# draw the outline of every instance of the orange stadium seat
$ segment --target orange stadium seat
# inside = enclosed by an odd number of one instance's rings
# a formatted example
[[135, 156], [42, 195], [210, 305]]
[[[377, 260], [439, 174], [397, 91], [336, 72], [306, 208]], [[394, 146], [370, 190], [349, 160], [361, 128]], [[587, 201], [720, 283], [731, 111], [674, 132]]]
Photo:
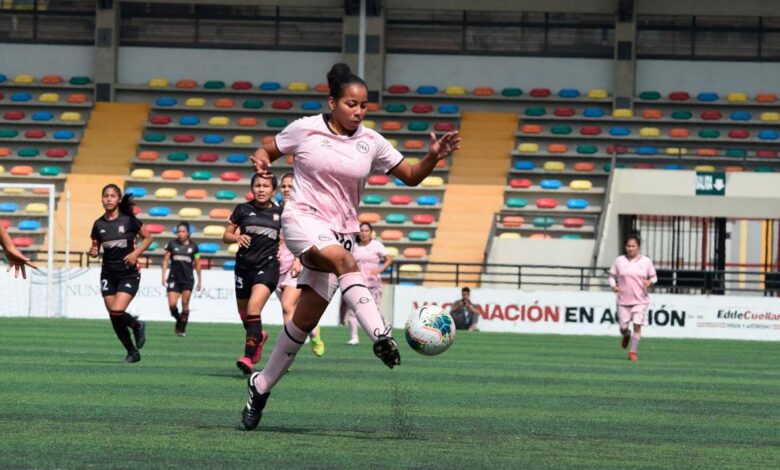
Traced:
[[323, 93], [329, 92], [330, 90], [328, 83], [319, 83], [314, 87], [315, 91]]
[[716, 149], [710, 148], [700, 148], [696, 150], [696, 155], [701, 156], [717, 156], [718, 152]]
[[673, 128], [668, 131], [668, 132], [669, 137], [678, 138], [685, 138], [689, 137], [690, 133], [688, 129], [684, 128]]
[[538, 134], [542, 132], [542, 126], [537, 124], [524, 124], [521, 128], [521, 132], [525, 134]]
[[0, 147], [0, 157], [6, 157], [11, 155], [11, 149], [6, 147]]
[[207, 191], [204, 189], [198, 189], [192, 188], [194, 189], [188, 189], [185, 193], [185, 198], [188, 199], [205, 199], [208, 195]]
[[142, 151], [138, 154], [138, 158], [139, 160], [150, 161], [154, 161], [158, 159], [160, 154], [156, 151], [145, 150], [147, 151]]
[[773, 103], [777, 101], [777, 97], [775, 94], [767, 93], [763, 93], [756, 95], [755, 99], [757, 102], [766, 103]]
[[568, 150], [568, 146], [565, 144], [554, 143], [548, 145], [548, 152], [553, 153], [566, 153]]
[[369, 112], [373, 112], [378, 111], [381, 109], [378, 103], [373, 102], [369, 102], [367, 107], [367, 111]]
[[490, 87], [475, 87], [472, 93], [476, 96], [491, 96], [496, 93], [495, 92], [494, 88]]
[[41, 79], [41, 83], [46, 84], [59, 84], [63, 82], [63, 78], [59, 75], [46, 75]]
[[398, 121], [386, 121], [381, 124], [381, 129], [387, 131], [396, 131], [401, 129], [402, 125], [402, 123]]
[[743, 172], [744, 170], [745, 169], [741, 166], [732, 165], [730, 166], [726, 166], [724, 169], [725, 172]]
[[530, 239], [551, 239], [552, 237], [551, 235], [543, 233], [534, 233], [529, 236]]
[[227, 98], [220, 98], [216, 100], [215, 99], [214, 105], [215, 107], [220, 108], [232, 108], [235, 106], [235, 102], [233, 99]]
[[403, 252], [403, 256], [407, 258], [424, 258], [427, 254], [425, 248], [419, 247], [406, 247]]
[[178, 180], [182, 179], [184, 175], [182, 170], [174, 169], [167, 169], [162, 172], [161, 178], [167, 180]]
[[255, 118], [251, 117], [242, 117], [238, 119], [237, 123], [239, 126], [246, 127], [257, 126], [259, 121]]
[[209, 211], [208, 216], [211, 219], [228, 219], [232, 213], [231, 209], [225, 208], [214, 208]]
[[189, 89], [196, 88], [198, 85], [196, 81], [191, 79], [181, 79], [176, 82], [175, 86], [176, 88], [185, 89]]
[[594, 171], [595, 167], [595, 164], [591, 162], [578, 162], [574, 163], [573, 168], [575, 171], [584, 172], [589, 172]]
[[27, 176], [33, 173], [33, 169], [31, 166], [23, 165], [17, 165], [13, 167], [12, 167], [10, 172], [12, 175], [19, 176]]
[[362, 223], [369, 223], [373, 224], [379, 222], [381, 219], [380, 214], [371, 212], [364, 212], [359, 215], [359, 221]]
[[425, 143], [421, 140], [406, 140], [403, 145], [405, 149], [421, 149], [425, 147]]
[[87, 95], [83, 94], [72, 94], [67, 97], [66, 101], [69, 103], [75, 104], [79, 104], [88, 102], [89, 99]]
[[274, 142], [274, 136], [268, 135], [269, 136], [264, 136], [261, 141], [262, 144], [265, 145], [269, 144]]
[[521, 227], [525, 222], [523, 216], [504, 216], [502, 219], [502, 223], [507, 227]]
[[645, 109], [642, 113], [642, 117], [645, 119], [658, 119], [663, 117], [663, 114], [661, 110], [655, 109]]

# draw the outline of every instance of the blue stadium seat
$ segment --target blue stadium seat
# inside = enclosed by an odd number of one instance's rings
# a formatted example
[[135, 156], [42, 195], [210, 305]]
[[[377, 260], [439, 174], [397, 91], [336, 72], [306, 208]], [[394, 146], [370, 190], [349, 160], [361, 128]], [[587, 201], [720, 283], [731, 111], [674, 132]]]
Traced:
[[217, 134], [208, 134], [210, 135], [205, 135], [203, 138], [203, 143], [210, 144], [221, 144], [224, 142], [224, 138], [221, 135]]
[[13, 213], [18, 211], [18, 206], [16, 203], [10, 202], [3, 202], [1, 203], [0, 204], [0, 212], [3, 213]]
[[6, 81], [7, 80], [7, 76], [4, 74], [0, 74], [0, 83], [2, 83]]
[[780, 136], [780, 134], [775, 130], [761, 130], [758, 135], [759, 139], [764, 140], [777, 140]]
[[177, 100], [175, 98], [171, 97], [160, 97], [155, 100], [155, 104], [158, 106], [163, 107], [169, 107], [174, 106], [177, 104]]
[[223, 270], [230, 271], [236, 270], [235, 269], [236, 261], [234, 260], [228, 260], [223, 263]]
[[567, 202], [567, 208], [577, 210], [584, 209], [588, 207], [588, 203], [587, 200], [575, 198], [571, 199]]
[[394, 178], [393, 181], [394, 185], [397, 186], [401, 187], [405, 187], [407, 186], [404, 182], [397, 178]]
[[230, 154], [226, 156], [226, 161], [230, 163], [241, 164], [245, 164], [248, 160], [248, 156], [244, 154]]
[[438, 112], [442, 114], [456, 114], [459, 112], [459, 108], [457, 105], [451, 104], [443, 104], [438, 107]]
[[45, 111], [38, 111], [33, 113], [32, 118], [33, 121], [49, 121], [53, 119], [53, 115], [51, 112]]
[[600, 118], [604, 116], [605, 112], [603, 109], [599, 108], [585, 108], [583, 112], [583, 116], [589, 118]]
[[566, 88], [559, 90], [558, 96], [562, 98], [576, 98], [580, 96], [580, 92], [576, 89]]
[[683, 169], [682, 165], [675, 163], [671, 163], [673, 164], [666, 164], [664, 167], [664, 169], [669, 170], [681, 170]]
[[416, 90], [418, 94], [427, 95], [433, 95], [437, 93], [438, 92], [438, 88], [436, 86], [432, 85], [421, 85]]
[[752, 117], [750, 113], [745, 111], [738, 111], [731, 113], [730, 118], [731, 120], [738, 121], [747, 121], [751, 120]]
[[439, 201], [437, 197], [432, 195], [422, 195], [424, 196], [419, 196], [417, 199], [417, 204], [420, 205], [437, 205]]
[[201, 122], [199, 117], [190, 115], [180, 116], [179, 123], [181, 125], [197, 125]]
[[218, 243], [208, 242], [206, 243], [202, 243], [198, 245], [199, 251], [204, 254], [211, 254], [215, 253], [219, 251], [220, 246]]
[[517, 170], [523, 171], [532, 170], [535, 168], [535, 163], [532, 161], [516, 161], [514, 164], [514, 168]]
[[540, 183], [540, 187], [543, 189], [556, 190], [560, 188], [561, 186], [561, 181], [560, 181], [556, 179], [543, 179]]
[[620, 127], [614, 127], [610, 128], [609, 133], [610, 135], [615, 136], [626, 136], [630, 135], [630, 129], [626, 127], [618, 126]]
[[128, 187], [125, 189], [125, 193], [130, 194], [132, 194], [134, 198], [143, 198], [147, 193], [146, 189], [141, 187]]
[[148, 212], [149, 216], [156, 217], [166, 217], [170, 215], [170, 208], [161, 206], [154, 206], [156, 207], [151, 207]]
[[259, 89], [265, 91], [275, 91], [280, 89], [282, 85], [278, 82], [268, 81], [270, 82], [264, 82], [260, 84]]
[[53, 135], [54, 139], [61, 140], [67, 140], [72, 139], [75, 137], [75, 133], [73, 131], [67, 130], [58, 130], [53, 133]]
[[313, 111], [321, 109], [322, 106], [320, 102], [316, 101], [304, 101], [300, 107], [304, 110], [308, 110]]
[[716, 101], [719, 99], [719, 95], [717, 93], [711, 92], [702, 92], [697, 95], [697, 100], [701, 102], [711, 102]]
[[30, 93], [26, 92], [16, 92], [11, 95], [10, 99], [14, 102], [27, 102], [32, 100], [32, 96]]
[[653, 146], [641, 146], [636, 148], [636, 154], [641, 155], [655, 155], [659, 152], [658, 151], [657, 147]]
[[17, 229], [25, 231], [30, 231], [39, 230], [41, 226], [40, 221], [36, 220], [23, 220], [18, 223]]

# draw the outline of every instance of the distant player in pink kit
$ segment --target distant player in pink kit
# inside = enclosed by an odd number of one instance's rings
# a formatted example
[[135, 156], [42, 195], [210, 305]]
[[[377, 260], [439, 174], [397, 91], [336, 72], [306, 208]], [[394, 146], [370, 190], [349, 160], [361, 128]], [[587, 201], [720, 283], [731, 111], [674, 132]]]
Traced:
[[[614, 262], [610, 270], [609, 282], [612, 289], [617, 294], [618, 314], [622, 339], [621, 344], [624, 349], [631, 343], [629, 358], [632, 362], [637, 360], [637, 350], [641, 335], [642, 326], [648, 325], [648, 315], [649, 299], [647, 289], [657, 282], [656, 270], [651, 260], [639, 253], [641, 242], [637, 236], [628, 236], [625, 245], [626, 254], [618, 257]], [[633, 323], [633, 334], [629, 334], [629, 323]]]
[[[373, 229], [370, 223], [364, 222], [360, 224], [359, 240], [353, 251], [353, 257], [363, 275], [366, 285], [374, 300], [376, 305], [379, 306], [382, 298], [382, 281], [380, 276], [393, 262], [392, 258], [388, 255], [387, 250], [381, 242], [372, 238]], [[354, 311], [347, 308], [345, 318], [350, 331], [349, 345], [359, 345], [358, 328], [358, 321]], [[383, 322], [387, 323], [384, 317]]]
[[367, 85], [344, 64], [335, 64], [328, 74], [330, 92], [328, 103], [330, 113], [301, 118], [289, 125], [270, 143], [257, 150], [252, 158], [256, 172], [267, 172], [272, 162], [284, 154], [292, 154], [294, 158], [294, 183], [292, 193], [283, 213], [282, 222], [286, 244], [292, 253], [300, 258], [303, 268], [297, 280], [302, 294], [291, 321], [287, 322], [281, 332], [268, 362], [262, 372], [252, 374], [248, 381], [249, 398], [242, 412], [242, 424], [249, 431], [258, 425], [271, 390], [289, 368], [309, 332], [315, 328], [337, 288], [341, 289], [342, 297], [350, 309], [355, 311], [362, 326], [374, 343], [373, 352], [390, 368], [400, 364], [398, 344], [384, 324], [373, 298], [351, 253], [359, 230], [357, 211], [367, 178], [372, 173], [390, 173], [409, 186], [416, 186], [434, 170], [436, 163], [459, 148], [460, 139], [456, 130], [437, 140], [433, 134], [427, 155], [413, 166], [379, 134], [361, 125], [368, 107]]
[[[283, 325], [291, 320], [295, 308], [300, 297], [301, 290], [297, 288], [297, 277], [301, 270], [300, 261], [288, 249], [284, 241], [284, 235], [282, 231], [279, 247], [280, 279], [275, 292], [280, 301], [283, 312]], [[282, 198], [282, 205], [286, 204], [289, 200], [293, 185], [293, 173], [285, 173], [280, 180], [279, 192]], [[312, 352], [318, 357], [322, 357], [325, 353], [325, 344], [320, 335], [320, 327], [315, 327], [310, 334]]]

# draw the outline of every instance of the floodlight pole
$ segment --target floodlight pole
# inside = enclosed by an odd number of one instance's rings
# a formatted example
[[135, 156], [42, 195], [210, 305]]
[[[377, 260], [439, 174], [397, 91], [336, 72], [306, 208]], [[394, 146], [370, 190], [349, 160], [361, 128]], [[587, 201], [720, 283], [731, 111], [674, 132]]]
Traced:
[[366, 0], [360, 0], [359, 24], [358, 47], [358, 74], [361, 78], [365, 77], [366, 28]]

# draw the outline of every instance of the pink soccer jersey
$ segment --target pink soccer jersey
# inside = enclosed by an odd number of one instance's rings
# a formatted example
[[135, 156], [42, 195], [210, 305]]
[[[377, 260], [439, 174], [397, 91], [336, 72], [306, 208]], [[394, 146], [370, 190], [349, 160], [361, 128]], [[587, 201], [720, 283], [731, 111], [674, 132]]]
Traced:
[[288, 248], [284, 240], [284, 236], [283, 231], [281, 233], [278, 254], [278, 258], [280, 266], [280, 274], [285, 274], [291, 270], [295, 260], [295, 256], [293, 254]]
[[402, 161], [403, 156], [378, 133], [361, 125], [352, 136], [341, 136], [334, 133], [328, 127], [324, 114], [297, 119], [275, 137], [275, 141], [280, 153], [294, 155], [294, 181], [290, 199], [286, 205], [286, 210], [313, 215], [337, 233], [355, 233], [359, 231], [357, 211], [368, 175], [375, 172], [387, 173]]
[[382, 243], [376, 240], [371, 240], [367, 245], [363, 246], [358, 243], [353, 250], [353, 256], [366, 282], [367, 288], [381, 287], [381, 280], [380, 276], [374, 274], [373, 270], [379, 267], [380, 260], [388, 256], [386, 248]]
[[615, 261], [610, 270], [609, 282], [610, 286], [616, 286], [620, 287], [617, 298], [618, 305], [632, 305], [649, 304], [648, 292], [643, 283], [643, 281], [650, 279], [655, 284], [657, 281], [656, 271], [650, 258], [641, 255], [629, 260], [625, 255], [621, 255]]

